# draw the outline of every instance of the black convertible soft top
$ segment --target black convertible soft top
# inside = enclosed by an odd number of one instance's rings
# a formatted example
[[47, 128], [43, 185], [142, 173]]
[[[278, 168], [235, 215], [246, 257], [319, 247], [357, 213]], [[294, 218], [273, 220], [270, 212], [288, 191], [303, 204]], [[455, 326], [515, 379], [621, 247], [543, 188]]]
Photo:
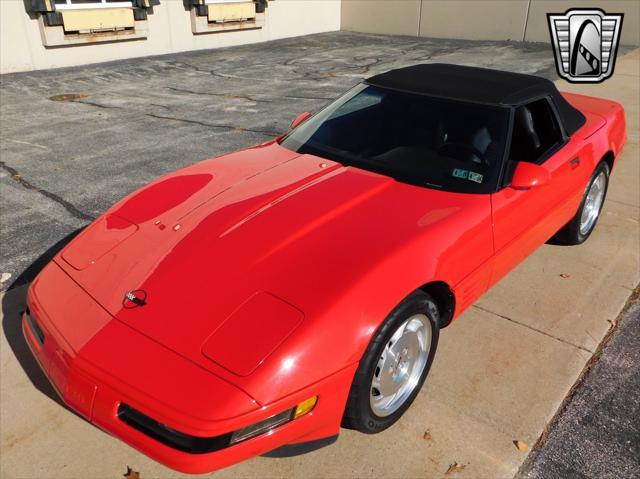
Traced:
[[432, 63], [430, 64], [420, 64], [393, 70], [373, 76], [365, 80], [366, 84], [413, 93], [487, 104], [517, 106], [543, 96], [549, 96], [554, 103], [567, 134], [571, 135], [585, 123], [585, 116], [565, 100], [551, 81], [538, 76], [483, 68], [448, 64]]

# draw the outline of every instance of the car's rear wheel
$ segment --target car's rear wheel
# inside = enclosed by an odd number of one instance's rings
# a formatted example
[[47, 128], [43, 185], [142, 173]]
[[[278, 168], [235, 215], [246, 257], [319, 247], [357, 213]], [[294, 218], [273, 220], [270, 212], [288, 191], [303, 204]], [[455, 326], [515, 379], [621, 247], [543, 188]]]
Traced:
[[342, 425], [366, 433], [378, 433], [389, 427], [398, 420], [411, 404], [419, 392], [426, 378], [435, 354], [439, 335], [439, 312], [436, 304], [430, 296], [422, 292], [415, 292], [398, 305], [386, 319], [374, 336], [361, 360], [350, 390]]
[[583, 243], [590, 236], [596, 225], [602, 209], [608, 188], [609, 176], [609, 166], [603, 161], [596, 168], [590, 179], [579, 208], [573, 219], [566, 225], [552, 238], [552, 242], [568, 245], [575, 245]]

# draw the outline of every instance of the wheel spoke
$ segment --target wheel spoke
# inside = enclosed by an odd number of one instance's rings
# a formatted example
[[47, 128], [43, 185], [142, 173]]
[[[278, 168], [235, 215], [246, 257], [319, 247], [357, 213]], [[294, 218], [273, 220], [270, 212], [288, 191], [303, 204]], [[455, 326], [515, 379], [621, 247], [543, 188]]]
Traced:
[[371, 387], [372, 395], [374, 391], [377, 391], [377, 395], [379, 395], [381, 394], [380, 387], [380, 382], [378, 378], [374, 375], [374, 377], [372, 381]]

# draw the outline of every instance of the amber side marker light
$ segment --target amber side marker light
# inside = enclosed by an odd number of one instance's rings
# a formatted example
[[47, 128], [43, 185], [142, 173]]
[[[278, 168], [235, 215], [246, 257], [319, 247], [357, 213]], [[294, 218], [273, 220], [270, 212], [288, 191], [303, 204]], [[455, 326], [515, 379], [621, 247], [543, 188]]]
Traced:
[[314, 396], [300, 403], [296, 406], [293, 419], [296, 419], [305, 415], [312, 411], [317, 403], [318, 397]]
[[319, 397], [315, 396], [300, 403], [295, 407], [270, 417], [264, 420], [247, 427], [237, 430], [232, 433], [229, 445], [235, 444], [269, 432], [274, 429], [282, 425], [299, 418], [307, 414], [313, 410]]

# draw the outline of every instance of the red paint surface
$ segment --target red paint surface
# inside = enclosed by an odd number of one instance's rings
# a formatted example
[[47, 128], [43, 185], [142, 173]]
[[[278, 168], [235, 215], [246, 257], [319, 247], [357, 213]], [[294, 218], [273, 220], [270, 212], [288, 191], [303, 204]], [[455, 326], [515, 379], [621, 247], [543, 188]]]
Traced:
[[[292, 306], [268, 293], [258, 293], [244, 303], [205, 341], [202, 351], [205, 356], [235, 374], [242, 376], [248, 376], [303, 322], [304, 314]], [[240, 335], [244, 344], [238, 349], [228, 346], [237, 343]]]
[[77, 270], [83, 270], [92, 264], [134, 233], [138, 229], [136, 225], [124, 219], [113, 214], [108, 214], [97, 220], [86, 229], [83, 233], [84, 241], [76, 242], [65, 249], [62, 255], [63, 260]]

